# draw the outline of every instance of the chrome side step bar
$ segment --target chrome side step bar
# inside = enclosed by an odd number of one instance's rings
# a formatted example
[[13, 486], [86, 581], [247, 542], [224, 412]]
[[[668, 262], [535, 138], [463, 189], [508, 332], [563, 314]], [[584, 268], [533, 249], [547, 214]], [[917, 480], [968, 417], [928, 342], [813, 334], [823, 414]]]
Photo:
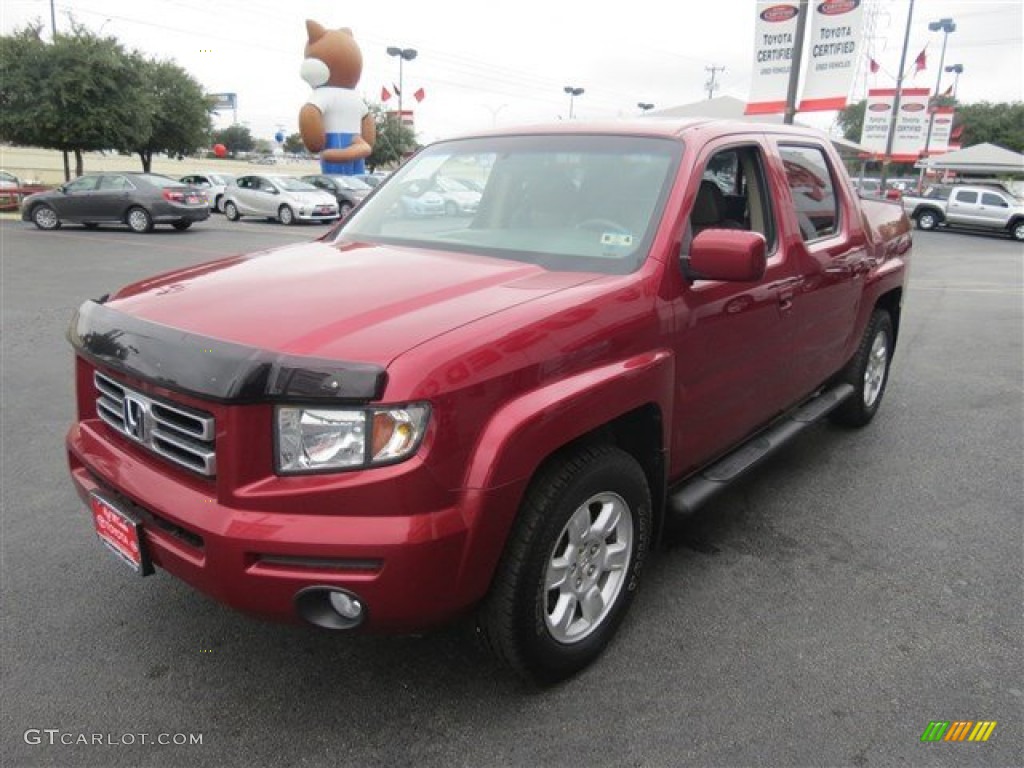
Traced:
[[846, 382], [825, 391], [747, 442], [670, 491], [668, 497], [670, 511], [677, 514], [688, 514], [693, 512], [731, 484], [741, 476], [762, 462], [837, 407], [855, 392], [854, 387]]

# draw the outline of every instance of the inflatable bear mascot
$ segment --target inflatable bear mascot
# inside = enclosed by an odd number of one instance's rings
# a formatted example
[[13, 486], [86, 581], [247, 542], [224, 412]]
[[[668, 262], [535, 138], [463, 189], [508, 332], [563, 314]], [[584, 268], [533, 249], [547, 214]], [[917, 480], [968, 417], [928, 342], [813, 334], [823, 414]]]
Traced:
[[311, 152], [320, 154], [322, 172], [326, 174], [359, 174], [365, 172], [365, 158], [371, 154], [375, 136], [375, 123], [366, 106], [355, 90], [362, 72], [362, 55], [350, 29], [327, 30], [315, 21], [306, 20], [308, 39], [300, 75], [314, 89], [311, 97], [299, 113], [299, 129], [305, 147]]

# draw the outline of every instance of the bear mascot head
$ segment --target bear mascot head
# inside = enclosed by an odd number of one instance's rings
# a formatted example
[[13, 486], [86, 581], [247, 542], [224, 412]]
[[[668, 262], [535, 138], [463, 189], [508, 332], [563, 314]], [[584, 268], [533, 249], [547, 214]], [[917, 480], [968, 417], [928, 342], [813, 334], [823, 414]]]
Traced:
[[299, 117], [299, 129], [305, 147], [311, 152], [319, 152], [322, 172], [326, 174], [359, 174], [365, 172], [365, 158], [371, 154], [375, 137], [375, 123], [365, 104], [355, 91], [362, 72], [362, 55], [350, 29], [327, 30], [315, 21], [306, 20], [308, 41], [305, 47], [305, 57], [301, 67], [301, 76], [313, 89], [310, 99], [302, 108]]

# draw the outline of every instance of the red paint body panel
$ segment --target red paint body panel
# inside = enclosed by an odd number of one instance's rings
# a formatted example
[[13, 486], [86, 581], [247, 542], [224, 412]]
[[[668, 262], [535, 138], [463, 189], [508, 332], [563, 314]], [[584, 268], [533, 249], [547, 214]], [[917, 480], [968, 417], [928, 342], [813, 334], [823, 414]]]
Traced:
[[[217, 477], [208, 479], [171, 465], [102, 422], [96, 414], [93, 361], [76, 360], [78, 419], [67, 438], [71, 475], [81, 495], [98, 489], [141, 511], [146, 546], [155, 564], [230, 606], [271, 619], [295, 621], [294, 594], [311, 585], [343, 586], [369, 606], [368, 628], [400, 632], [435, 625], [473, 607], [485, 595], [529, 480], [547, 456], [581, 436], [640, 409], [657, 414], [666, 485], [678, 482], [814, 392], [852, 356], [873, 308], [905, 285], [910, 228], [900, 206], [858, 199], [835, 152], [815, 131], [743, 123], [651, 120], [629, 124], [540, 126], [522, 133], [656, 136], [682, 142], [683, 154], [644, 262], [628, 275], [559, 271], [483, 255], [390, 245], [311, 243], [221, 261], [143, 281], [122, 290], [106, 304], [111, 310], [179, 330], [289, 355], [381, 365], [388, 371], [382, 403], [429, 402], [429, 429], [414, 457], [374, 469], [282, 477], [274, 469], [274, 404], [213, 402], [104, 369], [104, 374], [148, 397], [207, 412], [216, 420]], [[714, 152], [741, 143], [763, 151], [777, 229], [762, 278], [753, 282], [687, 281], [678, 262], [705, 162]], [[778, 144], [822, 146], [832, 166], [840, 213], [836, 235], [806, 244], [802, 240]]]

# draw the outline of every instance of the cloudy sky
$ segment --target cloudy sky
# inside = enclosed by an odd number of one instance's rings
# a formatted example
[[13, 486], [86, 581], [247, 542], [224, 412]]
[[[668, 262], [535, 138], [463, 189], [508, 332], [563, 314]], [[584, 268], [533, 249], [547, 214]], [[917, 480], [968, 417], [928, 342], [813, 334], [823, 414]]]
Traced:
[[[484, 127], [565, 118], [569, 107], [566, 84], [586, 88], [573, 107], [577, 118], [609, 118], [638, 114], [637, 102], [651, 102], [660, 108], [689, 103], [705, 97], [706, 67], [719, 66], [717, 94], [747, 99], [752, 67], [754, 0], [583, 2], [576, 0], [369, 0], [365, 2], [322, 0], [54, 0], [58, 29], [67, 28], [69, 12], [80, 23], [155, 57], [175, 59], [211, 92], [237, 92], [240, 118], [260, 138], [297, 130], [297, 113], [310, 91], [298, 74], [305, 38], [304, 20], [310, 17], [329, 27], [351, 26], [364, 53], [364, 70], [359, 89], [368, 100], [378, 101], [381, 89], [398, 82], [398, 61], [385, 53], [387, 46], [414, 47], [420, 55], [404, 67], [405, 107], [414, 106], [420, 139], [428, 141]], [[928, 22], [951, 16], [958, 26], [947, 42], [946, 64], [963, 64], [958, 94], [963, 102], [1024, 100], [1024, 0], [916, 0], [911, 28], [909, 61], [927, 46], [928, 68], [907, 84], [934, 88], [943, 36], [928, 31]], [[873, 33], [867, 45], [884, 71], [857, 79], [853, 96], [860, 97], [866, 88], [893, 86], [910, 0], [866, 0]], [[50, 0], [2, 0], [0, 31], [7, 33], [35, 18], [50, 24]], [[826, 129], [833, 112], [801, 118]], [[407, 96], [422, 87], [427, 97], [418, 105]], [[223, 115], [217, 126], [230, 123], [230, 115]]]

